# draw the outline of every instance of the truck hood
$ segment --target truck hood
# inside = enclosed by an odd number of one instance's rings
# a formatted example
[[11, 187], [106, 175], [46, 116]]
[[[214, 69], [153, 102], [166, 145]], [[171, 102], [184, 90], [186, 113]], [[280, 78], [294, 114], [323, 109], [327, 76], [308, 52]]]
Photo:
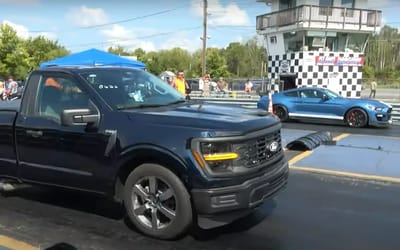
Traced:
[[274, 125], [279, 122], [279, 119], [275, 116], [263, 110], [255, 109], [250, 109], [233, 106], [217, 105], [206, 103], [201, 104], [189, 104], [157, 108], [152, 108], [129, 110], [130, 119], [136, 120], [140, 119], [140, 123], [145, 123], [150, 126], [154, 126], [158, 124], [165, 126], [189, 127], [193, 129], [197, 128], [202, 130], [227, 131], [240, 131], [241, 133], [261, 129]]

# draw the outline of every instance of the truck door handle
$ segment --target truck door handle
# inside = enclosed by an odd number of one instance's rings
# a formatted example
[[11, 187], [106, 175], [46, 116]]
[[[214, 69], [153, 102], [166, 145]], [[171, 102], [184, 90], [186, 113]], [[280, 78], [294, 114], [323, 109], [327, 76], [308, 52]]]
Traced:
[[27, 135], [29, 135], [35, 138], [41, 137], [43, 134], [43, 132], [39, 130], [38, 131], [32, 130], [26, 130]]

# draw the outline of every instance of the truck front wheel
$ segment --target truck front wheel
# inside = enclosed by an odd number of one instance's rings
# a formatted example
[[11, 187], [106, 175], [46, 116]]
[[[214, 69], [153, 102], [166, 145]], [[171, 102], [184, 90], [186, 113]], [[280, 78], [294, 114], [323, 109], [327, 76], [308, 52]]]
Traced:
[[189, 193], [179, 178], [170, 170], [160, 165], [147, 163], [139, 166], [130, 173], [125, 183], [124, 196], [124, 202], [129, 218], [138, 230], [146, 235], [161, 239], [174, 239], [185, 233], [191, 225], [193, 220], [191, 203]]

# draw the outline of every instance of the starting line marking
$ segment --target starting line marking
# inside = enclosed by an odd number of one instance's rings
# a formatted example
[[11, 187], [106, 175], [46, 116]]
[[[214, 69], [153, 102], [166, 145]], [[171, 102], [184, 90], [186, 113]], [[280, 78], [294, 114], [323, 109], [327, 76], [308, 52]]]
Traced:
[[0, 248], [1, 250], [3, 246], [4, 247], [7, 249], [16, 250], [38, 250], [38, 248], [36, 247], [34, 247], [24, 242], [16, 240], [12, 238], [7, 237], [2, 235], [0, 235]]
[[[386, 181], [384, 182], [400, 183], [400, 178], [385, 176], [373, 175], [356, 173], [343, 171], [331, 170], [312, 167], [293, 166], [295, 165], [295, 164], [304, 158], [310, 155], [313, 151], [309, 150], [301, 153], [297, 155], [290, 160], [289, 161], [289, 167], [290, 169], [316, 173], [323, 174], [333, 175], [347, 177], [363, 179], [367, 180]], [[343, 133], [333, 138], [334, 141], [338, 141], [344, 138], [349, 136], [351, 134], [345, 133]]]
[[382, 181], [386, 182], [399, 183], [400, 185], [400, 178], [384, 176], [374, 175], [362, 174], [350, 172], [340, 171], [331, 170], [316, 168], [310, 167], [290, 166], [290, 168], [294, 170], [298, 170], [307, 172], [311, 172], [315, 173], [332, 175], [339, 176], [355, 178], [367, 180]]

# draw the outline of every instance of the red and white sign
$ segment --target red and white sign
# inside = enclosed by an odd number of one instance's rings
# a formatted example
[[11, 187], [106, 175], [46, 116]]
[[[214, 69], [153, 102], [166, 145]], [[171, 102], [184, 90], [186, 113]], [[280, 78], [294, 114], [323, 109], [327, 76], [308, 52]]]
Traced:
[[364, 63], [364, 57], [360, 57], [338, 56], [317, 56], [316, 55], [315, 60], [316, 65], [326, 65], [345, 66], [362, 66]]

